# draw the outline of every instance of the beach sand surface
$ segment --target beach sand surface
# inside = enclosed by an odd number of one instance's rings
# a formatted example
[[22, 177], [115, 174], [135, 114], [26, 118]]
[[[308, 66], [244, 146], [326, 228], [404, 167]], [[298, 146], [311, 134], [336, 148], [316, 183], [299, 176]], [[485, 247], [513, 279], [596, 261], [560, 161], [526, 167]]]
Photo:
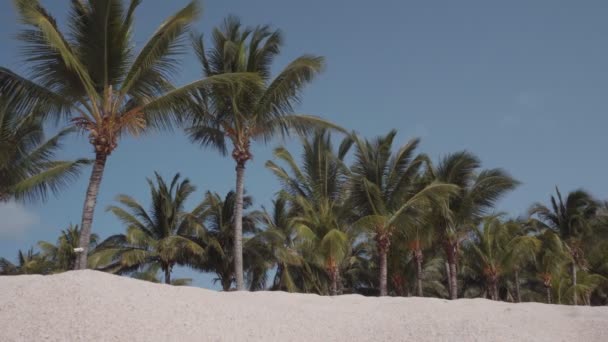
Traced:
[[334, 297], [276, 292], [218, 292], [192, 287], [177, 287], [151, 283], [90, 270], [46, 276], [31, 275], [0, 277], [0, 341], [267, 341], [517, 341], [559, 341], [608, 342], [608, 307], [579, 307], [533, 303], [512, 304], [481, 299], [462, 299], [454, 301], [433, 298], [371, 297], [348, 295]]

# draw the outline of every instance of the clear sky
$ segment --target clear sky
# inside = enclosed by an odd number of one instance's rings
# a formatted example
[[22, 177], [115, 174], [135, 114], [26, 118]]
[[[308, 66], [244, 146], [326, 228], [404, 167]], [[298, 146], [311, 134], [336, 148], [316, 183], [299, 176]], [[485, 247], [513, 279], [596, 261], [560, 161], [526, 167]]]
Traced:
[[[608, 198], [608, 161], [605, 157], [608, 138], [608, 2], [604, 0], [518, 0], [504, 1], [480, 0], [440, 1], [380, 0], [374, 1], [302, 0], [207, 0], [197, 30], [207, 34], [229, 14], [237, 14], [246, 25], [269, 24], [284, 30], [287, 45], [276, 62], [276, 70], [304, 52], [327, 57], [327, 69], [306, 91], [299, 112], [320, 115], [370, 138], [398, 128], [400, 144], [417, 135], [422, 138], [421, 150], [436, 160], [448, 153], [464, 149], [479, 155], [485, 167], [504, 167], [524, 184], [501, 202], [497, 210], [520, 216], [534, 201], [546, 201], [557, 184], [564, 193], [582, 186], [601, 198]], [[156, 170], [168, 178], [179, 172], [199, 187], [191, 202], [191, 207], [208, 190], [224, 193], [234, 187], [234, 166], [232, 160], [190, 144], [180, 131], [123, 140], [108, 161], [92, 229], [103, 237], [125, 230], [117, 220], [104, 210], [119, 193], [129, 194], [147, 205], [149, 196], [146, 180]], [[12, 203], [0, 207], [0, 256], [15, 258], [18, 249], [25, 249], [41, 240], [53, 241], [69, 223], [79, 224], [85, 190], [90, 170], [86, 170], [81, 178], [58, 198], [52, 198], [45, 204], [23, 206]], [[246, 189], [254, 196], [256, 206], [269, 204], [279, 185], [263, 165], [279, 141], [266, 146], [254, 145], [255, 160], [247, 168]], [[188, 1], [145, 0], [137, 12], [135, 38], [139, 47], [164, 19]], [[11, 1], [3, 0], [0, 4], [0, 65], [22, 72], [14, 36], [18, 27]], [[74, 136], [67, 140], [61, 158], [93, 157], [85, 136]], [[178, 82], [182, 84], [200, 77], [200, 70], [193, 56], [185, 56]], [[42, 1], [61, 23], [67, 12], [68, 0]], [[196, 276], [195, 285], [215, 288], [209, 276]], [[291, 141], [286, 145], [296, 151], [298, 143]], [[191, 274], [181, 269], [176, 276]]]

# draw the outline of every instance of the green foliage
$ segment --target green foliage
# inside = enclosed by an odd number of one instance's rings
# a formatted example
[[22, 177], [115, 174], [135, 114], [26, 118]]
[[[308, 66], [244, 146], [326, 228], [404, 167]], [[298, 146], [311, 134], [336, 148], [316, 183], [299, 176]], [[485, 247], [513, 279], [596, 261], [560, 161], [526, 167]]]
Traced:
[[37, 111], [24, 114], [18, 112], [18, 108], [8, 98], [0, 97], [0, 202], [14, 200], [31, 202], [38, 200], [45, 200], [49, 192], [56, 194], [75, 180], [84, 165], [88, 164], [87, 160], [66, 161], [54, 160], [54, 156], [61, 146], [61, 142], [71, 130], [62, 130], [56, 135], [45, 141], [42, 121]]
[[134, 272], [153, 265], [160, 268], [165, 274], [166, 282], [170, 282], [170, 273], [175, 265], [191, 263], [193, 259], [203, 258], [206, 254], [204, 249], [197, 243], [198, 239], [205, 236], [204, 228], [197, 220], [203, 209], [199, 207], [190, 212], [184, 211], [184, 205], [187, 198], [195, 191], [195, 187], [186, 179], [180, 181], [180, 175], [176, 174], [170, 183], [165, 182], [156, 172], [155, 181], [148, 179], [151, 201], [151, 208], [148, 212], [134, 199], [127, 195], [120, 195], [116, 198], [122, 206], [111, 206], [107, 209], [126, 225], [126, 234], [122, 234], [111, 236], [99, 244], [89, 259], [92, 267], [99, 269], [121, 274]]

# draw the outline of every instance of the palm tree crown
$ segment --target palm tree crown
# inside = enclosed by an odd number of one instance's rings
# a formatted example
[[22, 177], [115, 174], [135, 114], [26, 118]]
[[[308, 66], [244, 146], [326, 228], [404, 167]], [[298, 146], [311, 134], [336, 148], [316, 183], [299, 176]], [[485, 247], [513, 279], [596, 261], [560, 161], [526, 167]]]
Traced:
[[195, 242], [199, 237], [204, 236], [203, 228], [198, 222], [197, 218], [201, 209], [197, 207], [191, 212], [184, 211], [185, 200], [194, 192], [195, 188], [186, 178], [180, 182], [180, 175], [176, 174], [168, 185], [158, 174], [155, 174], [156, 185], [152, 180], [148, 180], [152, 204], [149, 213], [134, 199], [126, 195], [117, 196], [123, 207], [111, 206], [107, 208], [127, 226], [127, 233], [111, 236], [101, 243], [91, 257], [93, 266], [117, 273], [127, 273], [142, 269], [146, 266], [156, 265], [160, 267], [165, 274], [165, 281], [167, 285], [171, 283], [171, 271], [176, 264], [186, 264], [197, 258], [202, 258], [206, 251]]

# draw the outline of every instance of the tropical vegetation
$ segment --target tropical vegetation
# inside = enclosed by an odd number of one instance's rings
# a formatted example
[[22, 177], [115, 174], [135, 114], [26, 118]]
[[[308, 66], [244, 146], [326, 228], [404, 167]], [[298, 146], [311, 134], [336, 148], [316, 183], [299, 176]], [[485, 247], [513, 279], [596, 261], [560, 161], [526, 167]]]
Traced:
[[[448, 298], [485, 298], [498, 301], [523, 302], [531, 301], [578, 305], [608, 305], [608, 203], [581, 189], [563, 195], [557, 187], [554, 196], [531, 205], [524, 215], [514, 216], [498, 211], [499, 201], [520, 185], [505, 169], [488, 167], [470, 151], [454, 151], [437, 160], [420, 151], [421, 139], [398, 142], [396, 129], [376, 137], [366, 137], [313, 115], [299, 115], [296, 110], [304, 89], [324, 69], [324, 58], [305, 54], [275, 70], [284, 40], [282, 32], [269, 26], [246, 26], [232, 15], [213, 31], [207, 48], [206, 37], [191, 31], [201, 8], [195, 0], [168, 18], [136, 53], [133, 40], [134, 16], [141, 0], [72, 0], [65, 27], [59, 24], [37, 0], [13, 0], [23, 26], [17, 38], [22, 43], [27, 77], [0, 67], [0, 201], [43, 202], [71, 185], [82, 169], [92, 164], [80, 225], [64, 227], [56, 242], [43, 242], [10, 258], [0, 258], [0, 275], [47, 274], [87, 268], [169, 285], [190, 285], [193, 279], [174, 277], [176, 268], [209, 274], [221, 290], [266, 290], [336, 295], [353, 293], [371, 296], [410, 296]], [[101, 238], [101, 228], [92, 233], [94, 211], [106, 162], [122, 137], [166, 128], [178, 128], [200, 147], [211, 147], [225, 155], [230, 151], [236, 167], [235, 189], [220, 194], [209, 188], [199, 194], [194, 184], [179, 174], [167, 179], [150, 169], [147, 198], [121, 193], [105, 211], [116, 218], [115, 234]], [[277, 146], [261, 172], [270, 172], [279, 184], [269, 208], [257, 205], [254, 195], [245, 191], [245, 169], [252, 157], [253, 143], [267, 144], [277, 137], [300, 139], [300, 147]], [[57, 160], [63, 138], [75, 132], [87, 133], [95, 159]], [[183, 86], [174, 85], [180, 57], [190, 48], [200, 61], [201, 79]], [[58, 133], [45, 140], [44, 131], [58, 126]]]

